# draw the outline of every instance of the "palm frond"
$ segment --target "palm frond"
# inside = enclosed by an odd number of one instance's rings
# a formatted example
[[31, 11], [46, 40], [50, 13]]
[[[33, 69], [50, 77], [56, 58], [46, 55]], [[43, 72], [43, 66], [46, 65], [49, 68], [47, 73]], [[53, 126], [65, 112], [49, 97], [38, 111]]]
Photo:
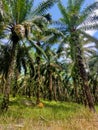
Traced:
[[60, 3], [59, 1], [58, 6], [63, 17], [66, 24], [69, 24], [70, 22], [66, 8], [63, 6], [61, 2]]
[[98, 30], [98, 23], [94, 24], [86, 24], [82, 23], [84, 24], [80, 27], [80, 29], [88, 31], [86, 30]]
[[84, 14], [95, 10], [98, 8], [98, 2], [94, 2], [94, 3], [90, 5], [83, 9], [84, 10], [80, 13]]
[[81, 11], [81, 15], [84, 17], [82, 17], [85, 21], [88, 16], [90, 17], [91, 13], [93, 13], [95, 9], [96, 10], [98, 7], [98, 2], [94, 2], [94, 3], [88, 6]]
[[92, 49], [89, 48], [84, 48], [84, 52], [89, 53], [91, 55], [92, 55], [96, 52], [91, 48]]
[[52, 6], [53, 8], [53, 5], [57, 2], [59, 1], [57, 0], [46, 0], [42, 2], [34, 9], [33, 9], [32, 13], [33, 12], [31, 15], [32, 17], [36, 15], [42, 15], [46, 14], [47, 10], [51, 8]]
[[94, 54], [96, 55], [94, 55], [90, 58], [89, 63], [90, 68], [94, 68], [95, 64], [97, 69], [98, 67], [98, 55]]
[[53, 24], [54, 27], [58, 27], [65, 28], [65, 24], [60, 21], [52, 21], [51, 23], [51, 27]]
[[20, 23], [25, 19], [26, 19], [27, 16], [29, 12], [30, 12], [33, 5], [32, 5], [34, 0], [14, 0], [12, 1], [11, 1], [7, 4], [9, 4], [9, 10], [12, 18], [14, 22], [19, 23]]
[[97, 39], [94, 37], [93, 37], [85, 32], [84, 31], [80, 31], [82, 35], [83, 33], [83, 35], [88, 38], [93, 42], [94, 42], [98, 44], [98, 39]]
[[[81, 8], [83, 4], [84, 4], [85, 0], [80, 0], [76, 1], [78, 0], [73, 0], [73, 5], [75, 6], [79, 5]], [[79, 8], [79, 10], [80, 10], [80, 9]]]
[[94, 15], [96, 16], [92, 16], [92, 21], [96, 22], [95, 21], [97, 22], [98, 20], [98, 16]]
[[51, 43], [52, 44], [53, 43], [60, 42], [63, 37], [65, 37], [63, 34], [63, 33], [56, 29], [51, 28], [45, 31], [45, 35], [48, 36], [46, 40], [43, 42], [47, 43]]
[[73, 4], [73, 0], [68, 0], [68, 10], [71, 11], [72, 9]]
[[3, 19], [4, 23], [10, 21], [11, 17], [10, 12], [11, 14], [9, 6], [9, 2], [5, 0], [2, 0], [3, 12]]
[[35, 43], [31, 40], [29, 38], [29, 41], [32, 47], [33, 47], [40, 51], [47, 60], [47, 56], [43, 49], [40, 47]]
[[40, 27], [42, 28], [43, 27], [47, 25], [48, 25], [49, 21], [48, 23], [47, 17], [46, 19], [44, 16], [36, 16], [32, 19], [32, 23], [34, 23]]
[[[52, 21], [51, 25], [53, 25], [55, 29], [59, 31], [60, 33], [61, 31], [63, 35], [64, 34], [66, 34], [67, 30], [67, 26], [63, 23], [60, 21]], [[64, 33], [64, 32], [65, 32], [66, 33]]]

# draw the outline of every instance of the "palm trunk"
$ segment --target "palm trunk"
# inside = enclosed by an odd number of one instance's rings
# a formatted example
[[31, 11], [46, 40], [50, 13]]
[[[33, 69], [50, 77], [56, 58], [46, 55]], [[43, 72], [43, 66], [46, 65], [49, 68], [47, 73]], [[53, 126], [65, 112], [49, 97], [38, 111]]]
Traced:
[[90, 88], [88, 84], [88, 77], [83, 63], [83, 59], [82, 55], [81, 46], [79, 40], [78, 33], [75, 31], [74, 31], [71, 36], [72, 36], [71, 39], [72, 37], [72, 41], [74, 44], [74, 48], [75, 52], [73, 53], [75, 53], [75, 57], [74, 57], [76, 61], [75, 60], [76, 64], [76, 65], [78, 69], [78, 73], [82, 81], [83, 87], [84, 87], [84, 91], [86, 95], [85, 95], [87, 100], [88, 106], [91, 111], [95, 112], [95, 110], [93, 98], [91, 94]]
[[[19, 73], [16, 67], [16, 66], [15, 64], [14, 73], [13, 80], [12, 89], [13, 97], [15, 97], [17, 93], [18, 89], [18, 84], [17, 80], [18, 80]], [[16, 56], [18, 54], [15, 54], [15, 58]]]
[[54, 85], [53, 89], [54, 93], [54, 100], [57, 101], [57, 97], [56, 92], [57, 91], [56, 84], [56, 79], [54, 77]]
[[16, 47], [17, 43], [13, 43], [12, 51], [11, 54], [10, 61], [8, 62], [10, 62], [8, 70], [8, 72], [5, 85], [4, 90], [4, 95], [1, 108], [3, 111], [7, 110], [9, 105], [9, 97], [11, 84], [13, 75], [14, 71], [13, 73], [14, 69], [14, 68], [16, 64], [16, 59], [15, 55]]
[[[84, 67], [83, 60], [81, 56], [82, 55], [78, 56], [77, 57], [77, 65], [79, 70], [80, 76], [82, 80], [85, 94], [86, 94], [87, 102], [89, 107], [91, 111], [95, 112], [94, 102], [91, 94], [90, 88], [88, 84], [88, 80], [86, 71]], [[80, 53], [80, 50], [79, 51]]]
[[[39, 104], [40, 103], [40, 52], [41, 51], [37, 50], [37, 53], [39, 56], [36, 57], [37, 67], [37, 92], [36, 96], [37, 98], [36, 103]], [[40, 42], [37, 42], [37, 45], [40, 46]]]
[[50, 69], [51, 69], [49, 66], [49, 99], [51, 102], [52, 98], [52, 73]]
[[75, 100], [78, 104], [78, 87], [76, 79], [73, 79], [74, 90]]
[[60, 80], [58, 78], [57, 85], [58, 96], [58, 100], [61, 101], [61, 97], [62, 95], [60, 87]]

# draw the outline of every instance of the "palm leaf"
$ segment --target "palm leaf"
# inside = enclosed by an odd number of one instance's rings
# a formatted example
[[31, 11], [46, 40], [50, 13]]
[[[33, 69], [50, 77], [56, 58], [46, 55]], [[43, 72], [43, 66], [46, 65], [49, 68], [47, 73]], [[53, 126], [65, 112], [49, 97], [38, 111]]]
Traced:
[[68, 11], [71, 11], [72, 9], [73, 4], [73, 0], [68, 0]]
[[33, 12], [31, 15], [32, 17], [36, 15], [42, 15], [46, 13], [48, 9], [49, 9], [57, 2], [59, 1], [57, 0], [46, 0], [42, 2], [34, 9], [33, 9], [32, 13]]
[[[88, 15], [90, 18], [91, 13], [94, 13], [92, 12], [98, 8], [98, 2], [94, 2], [94, 3], [88, 6], [81, 11], [82, 19], [84, 20], [88, 19], [87, 18]], [[92, 22], [90, 21], [89, 21], [90, 23]]]
[[93, 42], [94, 42], [98, 44], [98, 39], [97, 39], [94, 37], [93, 37], [85, 32], [84, 31], [80, 31], [81, 33], [82, 34]]
[[61, 2], [59, 2], [58, 6], [63, 17], [64, 17], [64, 21], [66, 21], [63, 23], [69, 24], [70, 22], [66, 8], [63, 6]]
[[78, 6], [78, 4], [80, 8], [79, 7], [79, 11], [81, 7], [82, 7], [85, 1], [86, 0], [73, 0], [73, 4], [74, 6]]
[[94, 3], [90, 5], [83, 9], [84, 10], [80, 13], [83, 14], [89, 14], [87, 13], [91, 14], [90, 13], [98, 8], [98, 2], [94, 2]]
[[20, 0], [6, 1], [5, 3], [5, 0], [3, 0], [5, 4], [4, 6], [6, 7], [6, 3], [7, 4], [9, 8], [8, 9], [8, 13], [6, 9], [6, 14], [7, 12], [8, 16], [10, 16], [10, 18], [14, 21], [12, 22], [21, 23], [25, 18], [26, 20], [26, 18], [28, 14], [28, 12], [29, 14], [33, 5], [33, 1], [35, 0]]
[[80, 28], [80, 29], [85, 30], [98, 30], [98, 24], [84, 24], [86, 25], [83, 24]]
[[29, 41], [33, 47], [34, 47], [42, 53], [47, 60], [47, 56], [43, 49], [36, 44], [31, 40], [29, 38]]

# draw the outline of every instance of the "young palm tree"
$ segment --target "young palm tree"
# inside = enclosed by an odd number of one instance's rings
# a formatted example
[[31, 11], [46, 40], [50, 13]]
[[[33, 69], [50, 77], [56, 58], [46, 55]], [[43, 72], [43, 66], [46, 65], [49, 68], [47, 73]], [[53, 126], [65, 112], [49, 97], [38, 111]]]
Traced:
[[44, 14], [46, 14], [47, 10], [48, 9], [52, 7], [57, 0], [48, 0], [44, 1], [41, 3], [36, 7], [32, 6], [34, 5], [34, 0], [20, 0], [10, 1], [2, 0], [2, 4], [4, 11], [4, 17], [5, 29], [8, 29], [5, 31], [5, 35], [9, 36], [10, 42], [12, 44], [11, 57], [10, 55], [8, 70], [7, 77], [6, 81], [5, 86], [4, 96], [2, 104], [2, 110], [7, 110], [8, 108], [9, 100], [10, 88], [11, 82], [15, 68], [16, 64], [16, 60], [18, 45], [22, 41], [26, 38], [28, 39], [30, 36], [30, 31], [33, 29], [38, 29], [40, 28], [38, 23], [43, 22], [49, 22], [46, 20], [48, 19], [44, 17]]
[[81, 34], [79, 26], [80, 25], [84, 22], [91, 12], [90, 10], [91, 8], [94, 9], [96, 4], [96, 3], [93, 4], [89, 6], [82, 10], [81, 9], [82, 6], [84, 2], [84, 0], [79, 1], [75, 0], [69, 0], [67, 4], [67, 7], [64, 7], [60, 1], [58, 5], [58, 6], [63, 17], [60, 19], [61, 23], [61, 28], [60, 28], [62, 32], [66, 35], [66, 39], [63, 42], [69, 43], [70, 51], [70, 55], [76, 69], [74, 70], [78, 70], [76, 72], [79, 77], [79, 79], [83, 88], [85, 96], [86, 96], [87, 103], [90, 109], [90, 110], [95, 112], [94, 104], [93, 99], [91, 94], [89, 85], [88, 84], [88, 79], [84, 64], [83, 59], [82, 45], [80, 41], [80, 35], [81, 37], [80, 33]]

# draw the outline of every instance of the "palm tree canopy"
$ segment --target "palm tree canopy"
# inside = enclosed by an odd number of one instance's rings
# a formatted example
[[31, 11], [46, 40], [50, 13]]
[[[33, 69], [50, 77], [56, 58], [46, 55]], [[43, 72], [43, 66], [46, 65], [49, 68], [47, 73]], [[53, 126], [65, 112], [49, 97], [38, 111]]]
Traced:
[[[11, 1], [13, 0], [5, 1], [7, 0], [2, 0], [0, 6], [2, 6], [2, 8], [0, 10], [0, 14], [2, 15], [5, 28], [4, 26], [4, 28], [8, 30], [10, 33], [14, 33], [14, 35], [16, 34], [18, 39], [24, 38], [22, 37], [27, 36], [31, 29], [37, 28], [38, 30], [38, 26], [40, 28], [42, 28], [43, 24], [45, 24], [49, 21], [51, 20], [50, 16], [51, 15], [47, 14], [48, 9], [49, 9], [59, 0], [51, 0], [53, 1], [49, 0], [43, 1], [40, 3], [35, 7], [34, 5], [35, 1], [33, 0], [15, 0]], [[19, 36], [20, 34], [20, 38]]]
[[[93, 3], [93, 4], [86, 7], [82, 9], [81, 7], [83, 7], [83, 5], [85, 1], [86, 0], [77, 0], [79, 1], [73, 0], [68, 0], [67, 6], [64, 6], [60, 1], [58, 5], [58, 6], [63, 17], [59, 20], [63, 23], [61, 23], [62, 25], [62, 29], [63, 27], [67, 30], [70, 30], [72, 28], [78, 29], [79, 27], [80, 29], [82, 28], [78, 26], [85, 23], [83, 22], [89, 18], [87, 17], [90, 17], [91, 12], [92, 14], [92, 10], [94, 11], [97, 7], [98, 6], [98, 2]], [[88, 22], [91, 23], [91, 21]], [[90, 29], [90, 24], [89, 27]], [[65, 25], [67, 26], [64, 26]], [[86, 29], [86, 26], [85, 27]]]
[[49, 0], [43, 1], [36, 6], [38, 7], [34, 7], [35, 0], [21, 0], [23, 1], [19, 0], [13, 0], [5, 1], [7, 0], [2, 0], [3, 6], [5, 12], [5, 16], [9, 19], [7, 20], [13, 23], [14, 22], [18, 24], [24, 21], [25, 20], [31, 19], [30, 20], [35, 16], [39, 16], [39, 15], [41, 16], [46, 14], [48, 9], [50, 9], [54, 4], [54, 3], [58, 1], [59, 0], [51, 0], [53, 1]]

